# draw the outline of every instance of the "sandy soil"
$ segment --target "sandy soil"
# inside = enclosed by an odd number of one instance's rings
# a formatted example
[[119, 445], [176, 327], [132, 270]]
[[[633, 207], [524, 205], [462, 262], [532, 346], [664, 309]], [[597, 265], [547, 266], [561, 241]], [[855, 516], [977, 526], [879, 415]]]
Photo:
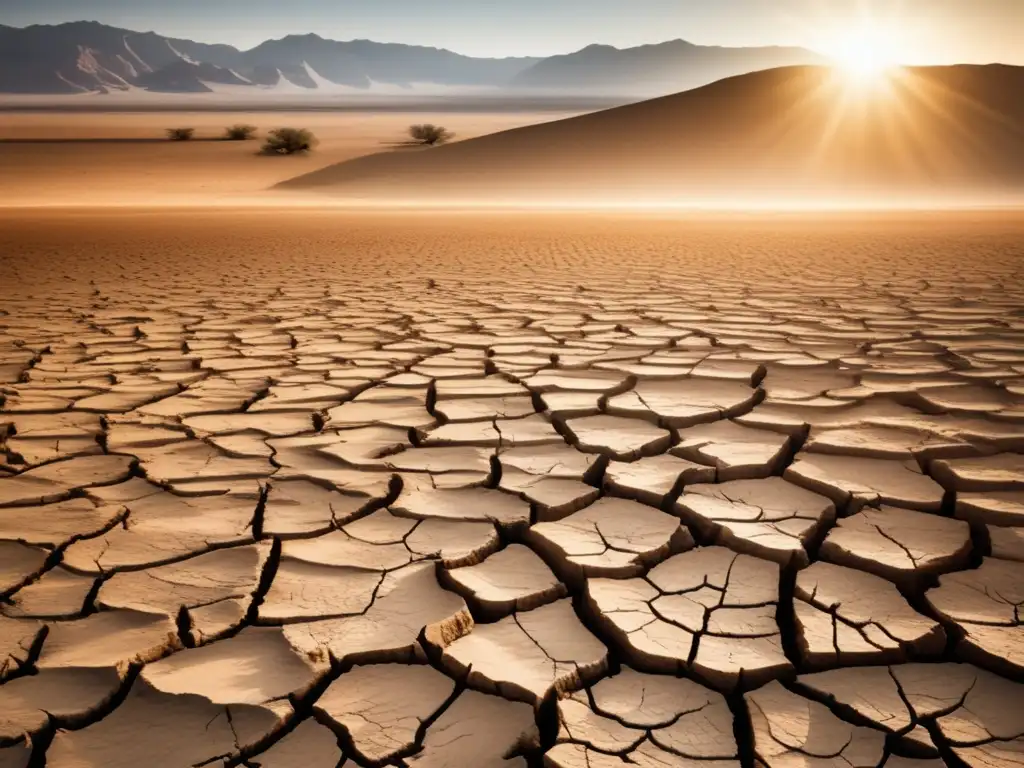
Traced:
[[572, 768], [603, 765], [747, 767], [842, 763], [873, 768], [1010, 765], [1022, 753], [1024, 673], [1024, 215], [1005, 214], [662, 216], [535, 213], [347, 212], [336, 209], [102, 208], [0, 209], [0, 766], [65, 768], [178, 768], [182, 766]]
[[[268, 187], [293, 177], [360, 156], [389, 150], [391, 142], [402, 141], [408, 125], [419, 122], [439, 122], [466, 138], [567, 116], [558, 112], [529, 113], [515, 112], [437, 114], [410, 113], [308, 112], [107, 112], [4, 112], [0, 124], [0, 165], [4, 170], [4, 182], [0, 187], [0, 206], [133, 205], [208, 204], [261, 196]], [[252, 123], [264, 131], [281, 126], [307, 127], [321, 140], [316, 152], [304, 157], [257, 157], [258, 142], [212, 142], [222, 134], [226, 125]], [[195, 127], [197, 141], [186, 143], [166, 142], [164, 130], [175, 127]]]

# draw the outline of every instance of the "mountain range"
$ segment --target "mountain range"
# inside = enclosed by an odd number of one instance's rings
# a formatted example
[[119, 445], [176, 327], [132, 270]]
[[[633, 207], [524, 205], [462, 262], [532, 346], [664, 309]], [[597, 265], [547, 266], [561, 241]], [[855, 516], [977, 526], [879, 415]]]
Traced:
[[696, 45], [683, 40], [675, 40], [659, 44], [620, 49], [606, 45], [592, 45], [572, 54], [555, 56], [537, 62], [517, 75], [514, 84], [523, 87], [602, 91], [616, 93], [637, 93], [639, 88], [650, 95], [662, 95], [695, 88], [717, 80], [745, 73], [793, 65], [826, 63], [824, 57], [801, 48], [781, 47], [732, 48]]
[[482, 87], [520, 90], [581, 90], [619, 95], [657, 95], [696, 87], [725, 77], [774, 67], [822, 62], [818, 54], [799, 48], [730, 48], [698, 46], [682, 40], [625, 49], [594, 44], [574, 53], [546, 58], [473, 58], [442, 49], [359, 40], [335, 41], [314, 34], [286, 36], [246, 50], [118, 28], [92, 21], [18, 28], [0, 25], [0, 93], [41, 94], [101, 93], [137, 89], [165, 93], [204, 93], [228, 86], [270, 89], [283, 86], [317, 92], [335, 86], [367, 90], [377, 85], [408, 87], [424, 84], [469, 88]]
[[799, 66], [748, 73], [685, 92], [558, 121], [524, 127], [425, 150], [384, 152], [324, 168], [281, 185], [285, 189], [321, 192], [351, 198], [477, 201], [666, 201], [704, 205], [742, 201], [848, 203], [882, 205], [920, 201], [989, 204], [1020, 203], [1024, 183], [1024, 66], [962, 66], [909, 68], [869, 88], [827, 67]]

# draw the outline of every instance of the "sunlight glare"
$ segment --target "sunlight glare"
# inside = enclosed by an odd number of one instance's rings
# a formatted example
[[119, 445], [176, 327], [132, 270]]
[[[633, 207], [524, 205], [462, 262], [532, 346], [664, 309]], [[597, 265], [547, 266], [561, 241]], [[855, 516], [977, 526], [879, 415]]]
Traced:
[[848, 30], [838, 36], [830, 47], [830, 54], [837, 68], [851, 83], [862, 86], [875, 86], [887, 81], [897, 62], [897, 47], [891, 35], [884, 30], [873, 26], [864, 26], [859, 28]]

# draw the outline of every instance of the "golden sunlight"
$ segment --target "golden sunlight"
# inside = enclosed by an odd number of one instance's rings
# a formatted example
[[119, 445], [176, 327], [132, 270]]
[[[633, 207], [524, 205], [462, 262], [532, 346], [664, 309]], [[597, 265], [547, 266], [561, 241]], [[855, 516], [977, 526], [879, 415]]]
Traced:
[[827, 50], [839, 71], [854, 84], [865, 86], [873, 86], [885, 83], [898, 63], [899, 50], [892, 32], [876, 25], [864, 24], [837, 34]]

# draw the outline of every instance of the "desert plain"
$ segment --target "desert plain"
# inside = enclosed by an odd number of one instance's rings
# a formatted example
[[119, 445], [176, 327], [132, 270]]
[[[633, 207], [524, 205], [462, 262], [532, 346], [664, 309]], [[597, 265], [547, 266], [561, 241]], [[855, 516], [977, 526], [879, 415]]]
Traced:
[[[0, 163], [4, 176], [0, 191], [0, 206], [169, 206], [201, 207], [215, 203], [258, 204], [272, 185], [360, 156], [385, 152], [406, 138], [405, 131], [411, 123], [431, 119], [447, 123], [463, 139], [577, 114], [551, 109], [541, 112], [472, 112], [438, 116], [401, 112], [335, 112], [320, 110], [221, 111], [194, 109], [168, 111], [143, 104], [128, 111], [42, 111], [20, 110], [0, 113]], [[286, 158], [258, 156], [260, 141], [229, 142], [221, 140], [227, 126], [249, 123], [260, 129], [260, 136], [277, 127], [301, 127], [312, 131], [319, 141], [314, 154]], [[179, 127], [193, 127], [197, 134], [192, 142], [168, 142], [164, 131]]]
[[[0, 767], [72, 768], [227, 766], [318, 768], [342, 766], [614, 768], [994, 768], [1024, 763], [1024, 216], [1013, 210], [770, 213], [351, 207], [267, 187], [373, 151], [427, 115], [7, 113], [0, 124]], [[322, 144], [310, 157], [256, 157], [253, 142], [164, 142], [162, 129], [185, 123], [212, 137], [231, 122], [285, 122], [314, 129]], [[558, 114], [443, 115], [444, 123], [466, 137], [557, 118]]]

